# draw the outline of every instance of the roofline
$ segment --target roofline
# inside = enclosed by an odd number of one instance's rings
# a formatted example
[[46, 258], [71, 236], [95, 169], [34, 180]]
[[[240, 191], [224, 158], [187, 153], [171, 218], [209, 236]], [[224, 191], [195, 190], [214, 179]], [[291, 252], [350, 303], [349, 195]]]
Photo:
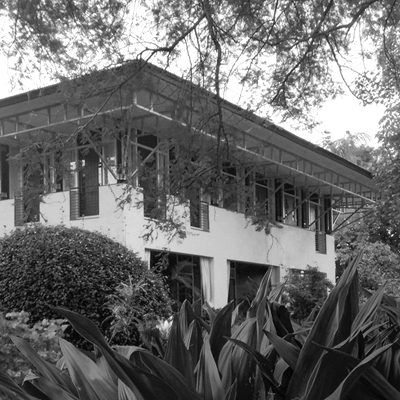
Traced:
[[[224, 107], [246, 119], [266, 129], [270, 130], [299, 145], [330, 159], [371, 179], [373, 178], [373, 174], [369, 171], [311, 142], [306, 140], [268, 120], [255, 114], [251, 110], [246, 110], [235, 104], [223, 98], [222, 101]], [[7, 97], [0, 100], [0, 109], [9, 106], [53, 94], [59, 91], [61, 81], [41, 88], [32, 90]], [[193, 83], [151, 63], [145, 63], [146, 68], [152, 69], [161, 74], [166, 75], [174, 81], [180, 81], [188, 85], [195, 86], [208, 95], [216, 96], [215, 94]], [[143, 63], [143, 60], [132, 60], [130, 64], [138, 64]], [[120, 67], [112, 68], [113, 69], [124, 67], [126, 64]], [[78, 78], [80, 80], [83, 76]]]

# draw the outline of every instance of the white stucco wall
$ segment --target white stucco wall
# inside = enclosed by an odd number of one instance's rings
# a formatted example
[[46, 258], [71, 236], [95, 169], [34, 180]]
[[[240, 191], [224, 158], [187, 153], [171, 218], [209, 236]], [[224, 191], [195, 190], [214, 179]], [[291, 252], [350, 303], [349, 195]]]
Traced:
[[[88, 217], [71, 222], [69, 216], [69, 192], [56, 193], [45, 196], [40, 207], [42, 223], [51, 225], [62, 224], [101, 232], [125, 245], [144, 258], [146, 250], [161, 250], [165, 249], [175, 252], [191, 254], [210, 258], [210, 279], [212, 283], [211, 294], [209, 300], [213, 306], [218, 307], [225, 305], [228, 297], [229, 265], [230, 260], [252, 263], [273, 265], [280, 268], [281, 277], [285, 276], [287, 268], [305, 268], [309, 265], [319, 267], [333, 283], [335, 276], [335, 259], [333, 237], [327, 235], [327, 255], [315, 252], [315, 233], [300, 228], [284, 225], [280, 228], [272, 227], [271, 234], [267, 235], [263, 232], [257, 232], [255, 228], [245, 220], [244, 215], [216, 207], [210, 206], [210, 231], [206, 232], [190, 227], [189, 217], [182, 206], [176, 208], [176, 213], [185, 219], [187, 237], [183, 240], [171, 239], [159, 232], [154, 232], [153, 239], [147, 242], [143, 241], [144, 226], [151, 221], [144, 218], [142, 210], [134, 205], [126, 205], [123, 210], [117, 208], [116, 201], [122, 193], [123, 185], [111, 185], [99, 187], [100, 205], [100, 216]], [[14, 227], [14, 200], [0, 201], [0, 236], [10, 232]], [[142, 195], [139, 191], [136, 198], [140, 200]]]

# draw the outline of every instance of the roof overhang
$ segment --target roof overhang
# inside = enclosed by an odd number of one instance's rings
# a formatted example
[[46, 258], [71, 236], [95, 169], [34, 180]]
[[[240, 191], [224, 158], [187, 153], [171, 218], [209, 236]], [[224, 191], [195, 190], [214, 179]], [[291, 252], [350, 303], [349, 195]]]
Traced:
[[[142, 79], [140, 84], [130, 86], [130, 95], [118, 103], [112, 101], [118, 93], [118, 85], [103, 86], [101, 92], [88, 96], [82, 104], [72, 105], [66, 98], [63, 84], [49, 86], [45, 88], [0, 100], [0, 142], [11, 145], [21, 138], [38, 131], [70, 135], [92, 121], [109, 117], [117, 118], [123, 114], [128, 115], [134, 126], [142, 130], [163, 134], [174, 129], [177, 125], [196, 131], [212, 140], [217, 140], [215, 133], [205, 127], [198, 108], [216, 107], [215, 97], [210, 93], [198, 88], [196, 107], [190, 106], [180, 95], [182, 88], [187, 94], [188, 87], [193, 88], [189, 83], [152, 65], [146, 65], [146, 80]], [[370, 173], [362, 168], [281, 128], [274, 124], [228, 102], [223, 100], [223, 119], [231, 141], [230, 146], [246, 156], [249, 162], [262, 163], [268, 175], [301, 187], [313, 188], [321, 195], [326, 195], [334, 198], [336, 206], [361, 209], [375, 202], [377, 189]]]

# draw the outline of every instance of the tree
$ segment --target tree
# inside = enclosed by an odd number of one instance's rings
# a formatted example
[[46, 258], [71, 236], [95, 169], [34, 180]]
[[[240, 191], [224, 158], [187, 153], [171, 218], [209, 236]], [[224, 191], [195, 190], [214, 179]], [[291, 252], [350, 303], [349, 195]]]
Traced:
[[368, 145], [368, 136], [362, 132], [352, 133], [350, 131], [346, 131], [346, 135], [342, 138], [333, 141], [329, 132], [325, 132], [322, 142], [322, 146], [327, 149], [343, 158], [372, 172], [374, 170], [377, 151], [372, 146]]
[[301, 322], [307, 318], [315, 308], [316, 316], [327, 297], [329, 292], [333, 287], [333, 285], [317, 267], [308, 266], [305, 271], [292, 270], [286, 279], [285, 288], [288, 298], [289, 308], [294, 319]]
[[[15, 61], [16, 67], [30, 75], [32, 68], [48, 70], [54, 77], [65, 79], [66, 105], [80, 106], [107, 84], [113, 83], [113, 90], [102, 98], [101, 105], [91, 112], [95, 115], [103, 108], [121, 107], [133, 84], [140, 85], [144, 66], [149, 61], [176, 71], [194, 85], [182, 92], [181, 104], [196, 104], [201, 115], [195, 122], [197, 130], [216, 132], [216, 145], [193, 132], [193, 115], [186, 116], [185, 122], [190, 129], [179, 128], [174, 131], [174, 138], [167, 136], [174, 161], [171, 167], [179, 178], [175, 181], [163, 179], [167, 170], [155, 169], [155, 159], [144, 152], [139, 173], [142, 185], [149, 187], [144, 206], [149, 215], [159, 217], [163, 212], [169, 193], [173, 193], [180, 203], [190, 201], [198, 208], [200, 187], [212, 198], [222, 191], [231, 193], [222, 201], [234, 208], [239, 203], [260, 227], [268, 232], [268, 222], [257, 207], [248, 207], [248, 193], [242, 184], [248, 175], [239, 178], [232, 168], [233, 163], [250, 172], [251, 160], [244, 160], [231, 151], [235, 136], [223, 122], [222, 99], [229, 88], [238, 88], [241, 94], [233, 96], [239, 105], [250, 107], [268, 117], [272, 109], [281, 118], [295, 118], [312, 125], [309, 110], [320, 105], [322, 101], [339, 93], [341, 89], [331, 73], [337, 67], [344, 80], [348, 66], [344, 56], [350, 51], [358, 33], [371, 33], [371, 25], [376, 26], [371, 40], [377, 43], [385, 36], [385, 18], [393, 16], [389, 3], [372, 0], [337, 3], [333, 1], [260, 1], [244, 2], [240, 0], [219, 1], [215, 0], [187, 1], [155, 1], [140, 5], [133, 1], [111, 0], [105, 5], [100, 0], [45, 3], [27, 0], [0, 4], [1, 17], [6, 30], [0, 46]], [[105, 128], [93, 118], [70, 134], [70, 140], [92, 148], [102, 158], [100, 147], [105, 137], [127, 140], [129, 115], [122, 113]], [[20, 159], [32, 154], [57, 153], [67, 149], [62, 135], [49, 137], [42, 132], [21, 143]], [[180, 222], [170, 216], [162, 216], [162, 228], [184, 236]], [[137, 175], [130, 171], [127, 191], [120, 204], [131, 198]], [[200, 105], [199, 98], [205, 98], [202, 89], [212, 90], [216, 97]], [[109, 165], [110, 174], [124, 175], [124, 165]], [[42, 167], [35, 161], [33, 167], [26, 168], [26, 173], [35, 176]], [[71, 164], [67, 159], [59, 158], [60, 169]], [[34, 193], [31, 197], [34, 204], [42, 193]], [[368, 50], [361, 48], [362, 56], [371, 56]], [[179, 140], [180, 135], [189, 135], [191, 140]], [[155, 178], [162, 182], [160, 186], [153, 185]], [[131, 60], [139, 60], [134, 69]], [[67, 80], [83, 74], [83, 78]], [[36, 209], [33, 203], [28, 209]]]
[[380, 46], [379, 61], [384, 58], [390, 65], [391, 55], [385, 53], [389, 43], [394, 48], [397, 25], [398, 1], [354, 1], [350, 2], [277, 0], [270, 2], [260, 1], [244, 2], [240, 0], [221, 1], [216, 0], [186, 1], [154, 1], [141, 5], [133, 1], [112, 0], [106, 3], [99, 0], [88, 2], [80, 0], [48, 3], [28, 0], [5, 2], [0, 5], [1, 16], [6, 32], [0, 44], [3, 51], [14, 58], [17, 65], [27, 67], [27, 60], [37, 68], [45, 66], [59, 75], [69, 76], [138, 58], [160, 62], [164, 67], [178, 60], [187, 78], [203, 87], [211, 88], [219, 98], [227, 87], [238, 84], [252, 92], [251, 99], [245, 96], [241, 103], [249, 103], [256, 109], [267, 104], [282, 112], [284, 117], [306, 116], [308, 108], [317, 106], [325, 99], [336, 95], [341, 90], [331, 75], [335, 67], [349, 85], [345, 72], [351, 68], [345, 57], [360, 37], [367, 36], [373, 45], [359, 48], [363, 59], [373, 57], [375, 46]]

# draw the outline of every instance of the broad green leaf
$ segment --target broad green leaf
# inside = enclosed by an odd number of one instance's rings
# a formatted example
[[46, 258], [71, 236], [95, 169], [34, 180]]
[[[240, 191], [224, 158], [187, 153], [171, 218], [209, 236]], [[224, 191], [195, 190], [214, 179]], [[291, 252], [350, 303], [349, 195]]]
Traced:
[[68, 319], [75, 329], [80, 334], [100, 349], [106, 360], [118, 378], [122, 380], [135, 394], [138, 400], [169, 400], [184, 399], [171, 388], [168, 384], [152, 374], [142, 370], [134, 365], [122, 356], [113, 351], [107, 343], [96, 325], [88, 319], [78, 314], [62, 308], [53, 309]]
[[74, 395], [74, 396], [78, 396], [77, 391], [70, 378], [53, 365], [48, 362], [38, 355], [38, 354], [27, 342], [22, 339], [15, 336], [10, 336], [12, 341], [16, 346], [28, 359], [35, 367], [39, 371], [41, 375], [49, 381], [63, 388], [68, 392]]
[[137, 399], [135, 395], [130, 388], [126, 385], [120, 380], [118, 380], [118, 400], [135, 400]]
[[272, 290], [268, 296], [268, 301], [271, 302], [276, 302], [280, 303], [281, 301], [282, 296], [285, 290], [285, 285], [283, 284], [281, 284]]
[[182, 336], [186, 335], [188, 329], [193, 320], [195, 320], [195, 315], [192, 307], [190, 303], [186, 300], [182, 303], [179, 312], [180, 330], [182, 334]]
[[271, 312], [271, 316], [272, 316], [276, 331], [278, 336], [283, 337], [294, 332], [290, 317], [290, 313], [284, 305], [274, 302], [269, 304]]
[[272, 268], [268, 268], [270, 269], [265, 273], [261, 282], [258, 290], [255, 297], [252, 302], [250, 307], [247, 313], [247, 318], [253, 318], [257, 316], [257, 311], [260, 307], [261, 303], [265, 304], [268, 294], [268, 289], [270, 282], [272, 274]]
[[310, 400], [319, 399], [323, 399], [334, 392], [334, 391], [346, 377], [352, 369], [358, 365], [360, 360], [340, 350], [336, 349], [325, 348], [326, 351], [317, 364], [309, 380], [307, 390], [307, 394], [306, 398]]
[[[42, 377], [37, 378], [28, 382], [23, 386], [26, 391], [34, 396], [44, 400], [76, 400], [79, 398], [74, 396], [59, 385], [50, 381]], [[40, 392], [42, 395], [38, 396]]]
[[386, 286], [386, 282], [372, 295], [361, 309], [353, 322], [351, 329], [351, 335], [349, 339], [350, 340], [356, 336], [357, 336], [359, 332], [363, 329], [363, 327], [375, 317], [377, 309], [381, 303]]
[[[326, 400], [336, 400], [345, 399], [351, 390], [358, 380], [366, 371], [371, 365], [377, 357], [388, 349], [392, 346], [392, 343], [379, 349], [367, 357], [356, 366], [347, 376], [343, 381], [331, 395], [326, 398]], [[375, 377], [377, 385], [378, 383], [382, 389], [386, 391], [390, 391], [391, 395], [390, 400], [400, 400], [400, 393], [391, 386], [387, 381], [383, 380], [379, 380]]]
[[234, 326], [239, 316], [240, 307], [242, 306], [243, 302], [240, 302], [234, 309], [232, 313], [232, 318], [231, 325]]
[[231, 327], [232, 313], [234, 305], [232, 301], [219, 311], [216, 315], [213, 323], [211, 326], [211, 331], [209, 339], [211, 350], [215, 360], [217, 361], [219, 357], [221, 350], [227, 341], [226, 338], [231, 336]]
[[372, 367], [368, 367], [364, 372], [362, 377], [360, 380], [363, 385], [366, 381], [373, 389], [378, 391], [379, 395], [383, 398], [393, 400], [400, 400], [400, 391], [393, 386], [384, 378], [382, 376], [376, 369]]
[[232, 385], [229, 389], [225, 396], [224, 400], [236, 400], [237, 390], [237, 381], [235, 380]]
[[180, 398], [187, 399], [196, 400], [200, 399], [194, 388], [187, 379], [174, 368], [162, 360], [156, 357], [148, 351], [136, 351], [131, 356], [130, 360], [139, 367], [149, 371], [154, 375], [158, 377], [162, 380], [169, 383], [169, 384], [174, 390], [180, 394]]
[[173, 322], [170, 332], [168, 341], [167, 346], [164, 357], [164, 361], [173, 367], [185, 377], [192, 386], [194, 386], [194, 368], [190, 352], [186, 347], [182, 339], [180, 328], [179, 314], [175, 314]]
[[201, 327], [196, 318], [191, 323], [187, 332], [183, 339], [185, 346], [189, 351], [192, 359], [193, 366], [197, 365], [197, 364], [203, 343], [203, 332]]
[[73, 382], [78, 389], [80, 399], [86, 399], [101, 400], [116, 399], [118, 391], [117, 387], [111, 379], [109, 379], [105, 371], [100, 368], [97, 364], [82, 353], [70, 343], [60, 338], [60, 345], [67, 367], [69, 373]]
[[[21, 389], [9, 376], [2, 372], [0, 372], [0, 389], [4, 391], [9, 397], [11, 399], [26, 400], [30, 400], [35, 399]], [[18, 397], [15, 396], [18, 395]]]
[[280, 357], [276, 363], [274, 369], [274, 375], [273, 375], [276, 382], [280, 385], [282, 384], [283, 376], [287, 369], [288, 370], [290, 368], [289, 366], [284, 359]]
[[359, 254], [356, 258], [349, 263], [339, 281], [324, 303], [300, 352], [294, 372], [287, 391], [287, 398], [304, 397], [311, 377], [319, 361], [325, 350], [319, 346], [332, 347], [341, 342], [349, 336], [351, 331], [351, 326], [358, 311], [357, 266], [363, 254]]
[[[283, 396], [282, 392], [279, 388], [279, 386], [275, 380], [273, 375], [271, 371], [272, 371], [272, 367], [269, 362], [268, 359], [257, 351], [246, 344], [238, 340], [230, 338], [228, 340], [234, 343], [243, 349], [248, 353], [253, 356], [254, 359], [259, 367], [264, 380], [265, 390], [268, 391], [271, 385], [272, 385], [276, 392]], [[268, 382], [265, 382], [266, 378]]]
[[219, 400], [224, 399], [225, 395], [221, 379], [220, 378], [218, 369], [211, 351], [209, 336], [206, 336], [198, 364], [196, 368], [196, 390], [204, 400]]
[[[218, 368], [220, 372], [225, 392], [227, 392], [235, 380], [237, 380], [237, 399], [245, 398], [245, 396], [251, 396], [253, 388], [250, 382], [254, 372], [255, 361], [251, 355], [241, 348], [237, 346], [232, 342], [228, 341], [221, 351], [218, 362]], [[257, 323], [256, 318], [248, 318], [241, 324], [233, 334], [232, 338], [242, 341], [252, 348], [256, 348], [257, 344]]]
[[216, 314], [213, 309], [208, 303], [209, 302], [205, 302], [203, 306], [204, 310], [205, 309], [209, 316], [210, 320], [211, 330], [214, 323], [216, 316]]
[[268, 331], [263, 331], [273, 345], [275, 349], [278, 353], [286, 362], [293, 370], [295, 370], [298, 359], [300, 353], [300, 349], [291, 343], [284, 339]]

